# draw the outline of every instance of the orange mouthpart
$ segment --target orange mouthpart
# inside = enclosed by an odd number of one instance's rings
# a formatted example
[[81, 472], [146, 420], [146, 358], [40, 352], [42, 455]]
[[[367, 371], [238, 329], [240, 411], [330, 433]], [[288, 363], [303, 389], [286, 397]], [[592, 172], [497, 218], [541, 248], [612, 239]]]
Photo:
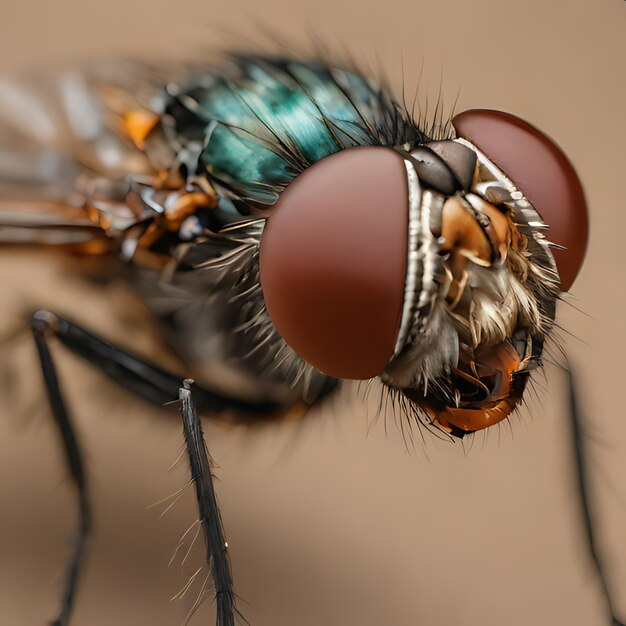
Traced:
[[517, 352], [509, 342], [503, 342], [494, 347], [477, 352], [473, 360], [454, 370], [453, 374], [458, 380], [460, 386], [465, 388], [469, 385], [474, 395], [483, 395], [479, 400], [461, 400], [458, 407], [447, 406], [442, 408], [426, 407], [428, 413], [436, 424], [450, 432], [457, 429], [467, 433], [487, 428], [505, 419], [515, 408], [521, 399], [527, 379], [527, 374], [520, 375], [521, 361]]

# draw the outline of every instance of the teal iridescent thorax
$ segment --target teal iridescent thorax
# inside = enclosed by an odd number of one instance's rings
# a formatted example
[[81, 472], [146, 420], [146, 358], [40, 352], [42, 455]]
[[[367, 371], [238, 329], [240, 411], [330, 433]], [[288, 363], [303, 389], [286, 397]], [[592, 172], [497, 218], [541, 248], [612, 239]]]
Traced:
[[224, 68], [207, 73], [194, 81], [170, 103], [168, 111], [174, 119], [177, 136], [184, 142], [194, 139], [203, 142], [199, 165], [205, 169], [213, 180], [242, 200], [258, 206], [274, 204], [281, 190], [299, 173], [314, 162], [339, 150], [360, 145], [398, 145], [419, 143], [420, 135], [414, 124], [395, 102], [380, 89], [353, 72], [326, 66], [320, 63], [306, 63], [254, 57], [236, 57]]

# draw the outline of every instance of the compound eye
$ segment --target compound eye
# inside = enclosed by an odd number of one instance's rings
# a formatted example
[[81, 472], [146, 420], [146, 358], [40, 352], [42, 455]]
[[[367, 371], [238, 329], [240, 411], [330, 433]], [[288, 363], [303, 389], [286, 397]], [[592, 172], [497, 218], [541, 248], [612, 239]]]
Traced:
[[519, 118], [507, 113], [491, 110], [475, 109], [458, 114], [452, 121], [458, 136], [471, 142], [502, 170], [528, 199], [548, 226], [547, 239], [567, 249], [552, 249], [561, 281], [561, 291], [568, 291], [575, 279], [583, 262], [588, 236], [588, 223], [587, 208], [581, 183], [570, 161], [555, 143], [533, 126]]
[[266, 223], [260, 245], [260, 279], [268, 314], [279, 333], [297, 354], [326, 374], [345, 379], [367, 379], [380, 374], [392, 357], [401, 322], [407, 264], [408, 232], [408, 184], [405, 164], [400, 154], [385, 147], [359, 147], [341, 151], [322, 159], [297, 176], [281, 195]]

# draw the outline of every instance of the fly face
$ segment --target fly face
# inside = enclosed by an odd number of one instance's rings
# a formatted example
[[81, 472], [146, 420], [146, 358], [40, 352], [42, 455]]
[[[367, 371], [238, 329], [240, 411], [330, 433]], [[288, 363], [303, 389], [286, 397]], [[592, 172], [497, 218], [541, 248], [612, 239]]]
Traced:
[[[530, 371], [539, 365], [544, 339], [552, 326], [559, 282], [558, 275], [547, 241], [544, 237], [542, 220], [523, 194], [486, 156], [471, 143], [459, 138], [450, 144], [458, 154], [461, 146], [469, 152], [462, 158], [474, 166], [464, 188], [442, 198], [433, 190], [427, 233], [429, 262], [433, 268], [422, 281], [429, 296], [416, 306], [413, 318], [413, 329], [383, 373], [383, 380], [416, 404], [426, 421], [457, 435], [486, 428], [506, 418], [520, 402]], [[422, 357], [429, 345], [436, 358]], [[444, 152], [447, 141], [434, 146]]]
[[[306, 360], [328, 374], [342, 378], [362, 379], [379, 376], [411, 417], [456, 436], [488, 427], [506, 418], [520, 402], [531, 370], [540, 365], [544, 341], [552, 328], [562, 271], [569, 286], [582, 261], [586, 231], [584, 199], [574, 170], [556, 146], [527, 123], [500, 112], [470, 111], [456, 118], [460, 130], [458, 139], [422, 143], [412, 149], [359, 148], [329, 157], [300, 176], [283, 194], [266, 226], [261, 245], [261, 278], [268, 312], [283, 338]], [[507, 174], [461, 133], [463, 128], [476, 135], [472, 123], [479, 116], [511, 129], [509, 151], [529, 136], [540, 138], [525, 159], [556, 160], [547, 189], [519, 170], [519, 157]], [[538, 206], [544, 214], [556, 216], [584, 242], [555, 263]], [[517, 175], [536, 197], [535, 207], [514, 181]], [[558, 241], [568, 237], [558, 226], [552, 232]]]

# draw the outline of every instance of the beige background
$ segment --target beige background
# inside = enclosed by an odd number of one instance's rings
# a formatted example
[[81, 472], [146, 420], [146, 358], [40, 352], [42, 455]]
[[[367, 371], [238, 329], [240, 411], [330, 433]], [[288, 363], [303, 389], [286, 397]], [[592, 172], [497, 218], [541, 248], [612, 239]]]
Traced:
[[[205, 432], [219, 468], [219, 490], [241, 606], [253, 626], [528, 626], [603, 626], [602, 604], [581, 543], [581, 528], [573, 495], [567, 420], [562, 408], [563, 382], [557, 371], [548, 367], [547, 380], [539, 380], [538, 397], [508, 426], [477, 437], [473, 445], [445, 445], [429, 439], [408, 453], [394, 426], [386, 437], [381, 420], [367, 434], [367, 409], [359, 395], [349, 390], [303, 424], [281, 424], [256, 431], [230, 430], [208, 423]], [[408, 94], [424, 66], [420, 98], [436, 97], [442, 72], [445, 99], [451, 103], [461, 87], [458, 109], [481, 106], [510, 110], [534, 122], [562, 145], [582, 174], [591, 210], [592, 232], [587, 262], [566, 305], [560, 307], [564, 343], [576, 362], [593, 446], [593, 471], [602, 523], [601, 544], [622, 618], [626, 619], [626, 472], [624, 236], [626, 229], [624, 190], [626, 3], [621, 0], [517, 1], [472, 0], [354, 2], [319, 0], [313, 4], [273, 0], [255, 5], [248, 2], [103, 0], [20, 3], [3, 0], [0, 24], [0, 71], [21, 70], [62, 62], [127, 55], [163, 58], [204, 55], [202, 50], [259, 40], [257, 21], [298, 43], [316, 31], [334, 48], [382, 65], [399, 95], [402, 55]], [[166, 564], [181, 534], [194, 519], [194, 503], [189, 493], [163, 518], [147, 506], [174, 492], [187, 480], [184, 463], [168, 471], [182, 448], [175, 408], [156, 410], [117, 388], [82, 363], [59, 353], [63, 377], [87, 447], [98, 523], [74, 618], [75, 626], [179, 625], [194, 598], [168, 602], [195, 569]], [[27, 338], [0, 355], [0, 625], [39, 626], [52, 616], [74, 506], [46, 411], [33, 348]], [[46, 255], [1, 251], [0, 256], [0, 328], [7, 331], [25, 306], [52, 306], [150, 354], [156, 350], [143, 314], [121, 285], [105, 296]], [[212, 607], [206, 602], [190, 623], [212, 624]]]

